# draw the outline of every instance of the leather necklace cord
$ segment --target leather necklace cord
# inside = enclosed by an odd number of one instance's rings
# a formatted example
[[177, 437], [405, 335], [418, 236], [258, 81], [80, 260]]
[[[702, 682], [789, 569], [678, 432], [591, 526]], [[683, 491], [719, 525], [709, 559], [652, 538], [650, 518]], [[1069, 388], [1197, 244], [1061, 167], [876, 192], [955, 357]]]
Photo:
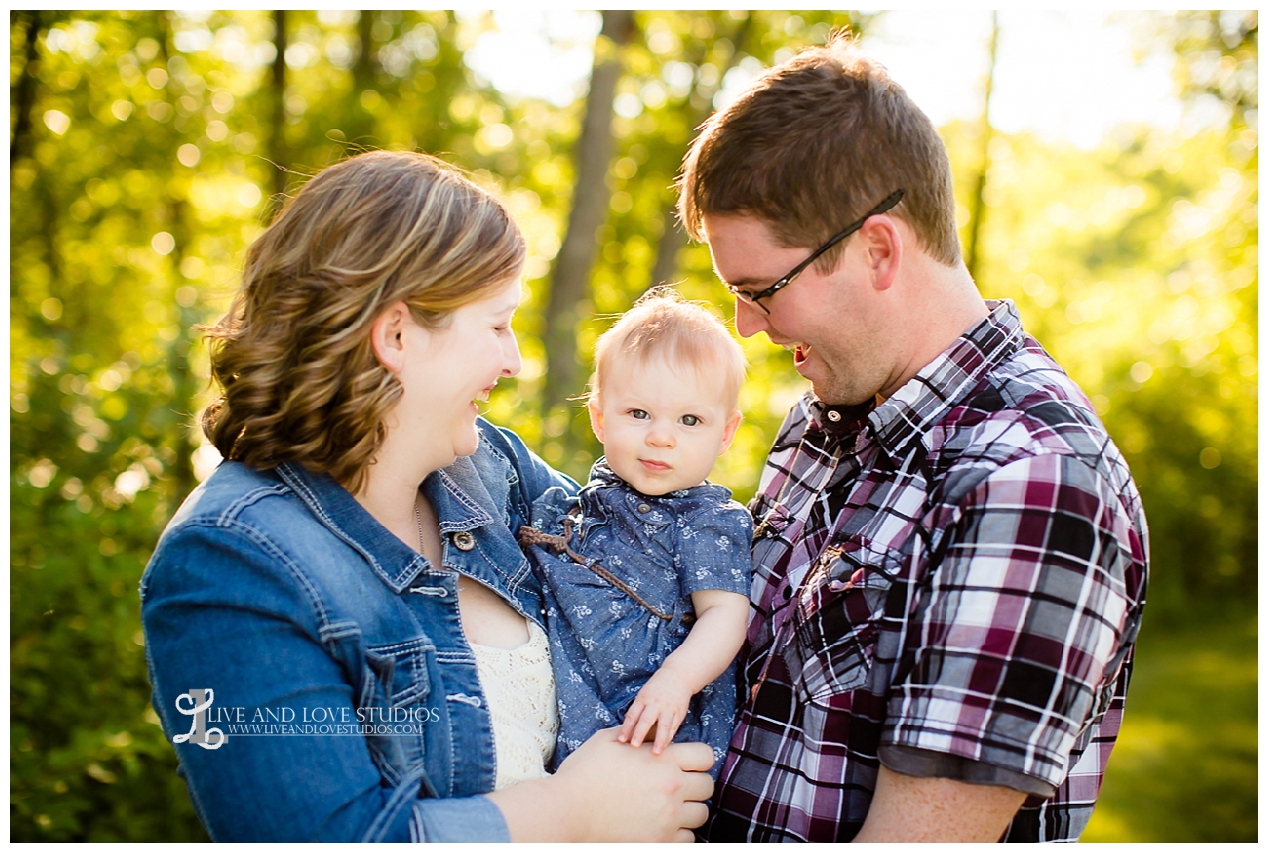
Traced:
[[[600, 577], [619, 589], [655, 616], [665, 621], [672, 621], [672, 615], [663, 612], [651, 605], [626, 584], [596, 562], [587, 561], [583, 556], [572, 550], [568, 543], [571, 534], [572, 518], [564, 518], [562, 535], [553, 535], [528, 525], [519, 527], [518, 540], [522, 546], [536, 545], [545, 547], [557, 554], [564, 553], [576, 564], [587, 567]], [[684, 624], [695, 620], [690, 618], [691, 614], [684, 614]]]

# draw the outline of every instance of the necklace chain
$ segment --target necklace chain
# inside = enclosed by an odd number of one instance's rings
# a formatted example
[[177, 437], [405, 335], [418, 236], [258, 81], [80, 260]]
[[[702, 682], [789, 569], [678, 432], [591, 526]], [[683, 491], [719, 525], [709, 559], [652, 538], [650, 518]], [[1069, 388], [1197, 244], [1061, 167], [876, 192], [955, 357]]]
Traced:
[[421, 517], [421, 513], [419, 509], [419, 497], [416, 493], [414, 504], [414, 511], [418, 533], [419, 553], [425, 555], [423, 522]]

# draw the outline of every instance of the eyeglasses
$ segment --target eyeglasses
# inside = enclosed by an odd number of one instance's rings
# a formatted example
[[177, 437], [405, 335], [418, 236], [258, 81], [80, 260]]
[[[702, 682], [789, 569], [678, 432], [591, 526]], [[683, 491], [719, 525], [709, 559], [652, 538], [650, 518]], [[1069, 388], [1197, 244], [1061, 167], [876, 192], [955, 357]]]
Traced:
[[751, 293], [731, 284], [726, 285], [727, 289], [739, 299], [759, 308], [768, 315], [770, 310], [762, 302], [790, 284], [812, 263], [826, 252], [860, 229], [870, 217], [889, 211], [900, 202], [904, 195], [904, 190], [900, 189], [890, 195], [856, 221], [828, 240], [825, 244], [796, 266], [786, 275], [767, 288], [755, 293]]

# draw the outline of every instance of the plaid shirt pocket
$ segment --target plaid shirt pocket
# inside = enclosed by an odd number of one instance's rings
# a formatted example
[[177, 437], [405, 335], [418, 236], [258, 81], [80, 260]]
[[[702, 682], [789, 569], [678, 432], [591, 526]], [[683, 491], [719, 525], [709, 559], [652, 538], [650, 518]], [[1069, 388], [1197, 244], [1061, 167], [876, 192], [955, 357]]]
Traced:
[[791, 680], [798, 700], [824, 702], [833, 696], [866, 686], [872, 667], [873, 653], [886, 603], [902, 555], [865, 543], [851, 542], [827, 549], [807, 578], [801, 603], [792, 618], [793, 639], [785, 654]]

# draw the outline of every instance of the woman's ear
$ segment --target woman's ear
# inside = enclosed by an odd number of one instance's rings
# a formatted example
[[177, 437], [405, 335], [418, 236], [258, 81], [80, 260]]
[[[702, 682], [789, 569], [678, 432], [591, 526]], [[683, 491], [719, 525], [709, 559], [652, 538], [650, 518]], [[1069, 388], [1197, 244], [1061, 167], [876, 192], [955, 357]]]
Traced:
[[406, 321], [409, 317], [409, 308], [402, 302], [397, 302], [386, 309], [372, 323], [370, 334], [371, 344], [377, 359], [388, 371], [394, 374], [400, 373], [404, 365], [404, 333]]

